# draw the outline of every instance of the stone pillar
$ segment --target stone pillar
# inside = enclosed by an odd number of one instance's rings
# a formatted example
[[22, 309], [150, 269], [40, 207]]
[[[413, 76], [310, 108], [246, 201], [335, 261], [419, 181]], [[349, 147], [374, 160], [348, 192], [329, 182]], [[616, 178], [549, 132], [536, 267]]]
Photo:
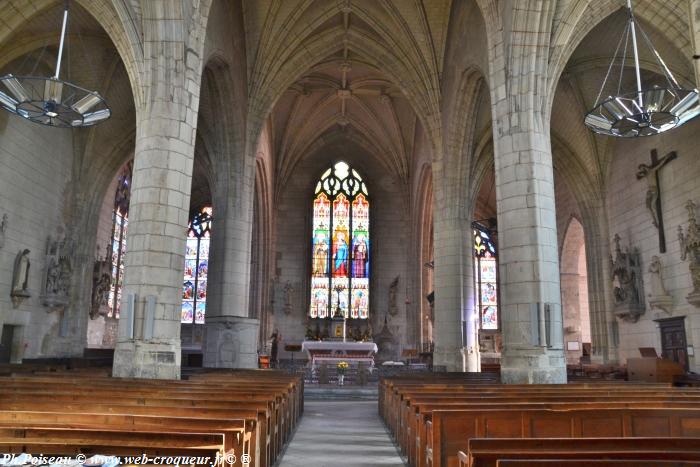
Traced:
[[[113, 369], [113, 376], [161, 379], [178, 379], [180, 375], [180, 328], [182, 281], [185, 245], [190, 203], [190, 194], [201, 75], [201, 43], [204, 34], [198, 34], [194, 25], [199, 25], [201, 32], [206, 24], [206, 7], [188, 13], [173, 7], [174, 17], [163, 20], [162, 11], [173, 6], [162, 0], [144, 3], [144, 72], [141, 106], [137, 104], [136, 143], [129, 215], [129, 226], [119, 327]], [[191, 16], [187, 21], [176, 17], [178, 13]]]
[[225, 199], [215, 208], [213, 225], [212, 264], [217, 271], [221, 271], [220, 280], [213, 284], [209, 292], [207, 312], [205, 323], [204, 367], [246, 368], [258, 368], [257, 356], [260, 319], [249, 318], [249, 310], [251, 245], [251, 236], [253, 220], [253, 195], [255, 175], [255, 151], [249, 149], [231, 157], [238, 157], [243, 160], [231, 164], [233, 173], [228, 177], [226, 195]]
[[618, 350], [617, 323], [614, 314], [614, 305], [612, 297], [612, 280], [610, 268], [611, 253], [607, 211], [604, 200], [597, 200], [590, 210], [592, 214], [586, 213], [584, 218], [586, 256], [588, 275], [589, 305], [592, 350], [591, 361], [598, 363], [615, 363], [619, 361]]
[[[196, 116], [189, 121], [178, 120], [178, 115], [184, 115], [184, 103], [154, 103], [151, 112], [137, 121], [137, 134], [129, 217], [129, 228], [119, 327], [113, 372], [114, 376], [177, 379], [180, 374], [180, 320], [182, 301], [181, 293], [186, 233], [188, 219]], [[133, 326], [129, 321], [133, 314]], [[146, 305], [147, 300], [155, 305]]]
[[495, 158], [499, 237], [499, 256], [501, 315], [503, 331], [503, 347], [501, 363], [501, 378], [504, 383], [566, 383], [566, 369], [563, 348], [561, 303], [551, 147], [548, 133], [532, 131], [515, 131], [495, 137]]
[[434, 366], [443, 367], [448, 371], [478, 371], [478, 342], [476, 342], [476, 321], [474, 317], [473, 278], [473, 268], [470, 255], [471, 237], [471, 228], [469, 222], [457, 219], [446, 219], [443, 210], [436, 208], [435, 213], [434, 240], [434, 282], [435, 286], [434, 331], [435, 348], [433, 358]]

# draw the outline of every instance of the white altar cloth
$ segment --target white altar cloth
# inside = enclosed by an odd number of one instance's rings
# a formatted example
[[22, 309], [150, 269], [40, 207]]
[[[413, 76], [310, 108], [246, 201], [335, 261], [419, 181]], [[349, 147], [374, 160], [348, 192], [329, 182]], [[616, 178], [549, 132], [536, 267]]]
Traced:
[[377, 345], [373, 342], [353, 342], [331, 341], [304, 341], [301, 349], [307, 353], [312, 366], [315, 366], [317, 362], [325, 361], [334, 362], [342, 361], [355, 362], [363, 361], [368, 362], [373, 366], [374, 362], [374, 356], [378, 350]]

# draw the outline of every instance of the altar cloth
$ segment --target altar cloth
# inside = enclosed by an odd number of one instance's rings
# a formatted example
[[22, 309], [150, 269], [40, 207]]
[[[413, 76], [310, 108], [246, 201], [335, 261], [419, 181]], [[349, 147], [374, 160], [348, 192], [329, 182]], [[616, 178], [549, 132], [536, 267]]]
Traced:
[[315, 366], [317, 362], [324, 361], [335, 362], [339, 361], [358, 362], [369, 362], [372, 366], [374, 363], [374, 356], [378, 350], [376, 343], [372, 342], [353, 342], [331, 341], [304, 341], [301, 349], [307, 353], [312, 366]]

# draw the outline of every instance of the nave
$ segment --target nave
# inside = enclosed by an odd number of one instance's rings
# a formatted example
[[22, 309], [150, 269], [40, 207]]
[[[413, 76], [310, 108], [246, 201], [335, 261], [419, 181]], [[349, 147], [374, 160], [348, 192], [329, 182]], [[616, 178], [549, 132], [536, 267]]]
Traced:
[[378, 466], [397, 467], [405, 465], [398, 453], [377, 413], [377, 402], [364, 400], [320, 401], [306, 401], [304, 416], [281, 458], [280, 467]]

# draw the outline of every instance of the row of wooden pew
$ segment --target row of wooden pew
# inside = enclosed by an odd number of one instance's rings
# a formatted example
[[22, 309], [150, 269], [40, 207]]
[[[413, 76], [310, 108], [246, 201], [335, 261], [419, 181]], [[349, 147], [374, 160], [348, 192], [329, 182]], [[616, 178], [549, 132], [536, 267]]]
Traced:
[[303, 381], [301, 377], [272, 370], [229, 370], [208, 372], [192, 375], [187, 380], [173, 381], [111, 378], [102, 373], [76, 372], [71, 371], [14, 375], [0, 378], [0, 453], [40, 453], [44, 455], [91, 455], [96, 454], [122, 456], [183, 456], [205, 458], [227, 465], [245, 465], [264, 467], [274, 464], [303, 412]]
[[383, 378], [379, 386], [379, 412], [409, 465], [419, 467], [464, 467], [541, 465], [533, 462], [548, 459], [562, 463], [556, 465], [587, 465], [594, 459], [616, 462], [676, 462], [668, 465], [693, 465], [700, 460], [700, 390], [693, 388], [674, 388], [667, 384], [646, 384], [604, 381], [563, 385], [500, 385], [478, 374], [458, 373], [435, 374], [421, 377], [414, 376]]

